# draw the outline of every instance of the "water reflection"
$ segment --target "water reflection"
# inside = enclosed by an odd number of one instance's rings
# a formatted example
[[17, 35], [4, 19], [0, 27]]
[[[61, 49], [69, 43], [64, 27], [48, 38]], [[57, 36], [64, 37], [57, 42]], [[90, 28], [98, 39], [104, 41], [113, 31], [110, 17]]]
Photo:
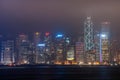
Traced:
[[[68, 80], [73, 80], [77, 79], [82, 80], [105, 80], [116, 79], [120, 78], [119, 76], [120, 72], [120, 67], [116, 67], [100, 66], [96, 66], [98, 67], [92, 66], [86, 66], [82, 67], [81, 65], [81, 67], [77, 66], [44, 66], [46, 67], [42, 66], [43, 67], [39, 66], [35, 67], [35, 66], [33, 67], [28, 67], [22, 68], [24, 67], [20, 68], [21, 67], [15, 68], [16, 67], [10, 68], [5, 68], [7, 69], [3, 68], [3, 70], [1, 67], [0, 72], [0, 77], [4, 78], [8, 80], [9, 79], [18, 79], [27, 80], [25, 79], [34, 80], [59, 80], [63, 79]], [[7, 77], [2, 77], [5, 76]]]
[[100, 75], [99, 74], [100, 79], [108, 79], [106, 80], [111, 79], [110, 73], [111, 73], [109, 69], [109, 67], [105, 66], [101, 66], [103, 67], [99, 67], [99, 71]]

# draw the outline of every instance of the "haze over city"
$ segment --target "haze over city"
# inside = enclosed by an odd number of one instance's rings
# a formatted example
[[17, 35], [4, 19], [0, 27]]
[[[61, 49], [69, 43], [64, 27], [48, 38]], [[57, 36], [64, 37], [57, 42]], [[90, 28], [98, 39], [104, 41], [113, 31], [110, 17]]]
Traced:
[[111, 24], [110, 26], [112, 31], [111, 31], [115, 38], [119, 33], [119, 29], [120, 23], [119, 25], [120, 17], [120, 8], [119, 10], [120, 4], [119, 6], [120, 1], [118, 0], [89, 0], [91, 1], [85, 0], [66, 0], [62, 1], [50, 0], [52, 1], [46, 0], [35, 1], [31, 0], [27, 1], [13, 0], [12, 1], [8, 0], [0, 0], [0, 33], [3, 34], [8, 34], [10, 33], [14, 35], [14, 33], [29, 33], [37, 31], [55, 31], [53, 32], [62, 31], [66, 31], [70, 33], [78, 33], [82, 32], [83, 28], [83, 24], [86, 17], [87, 16], [92, 16], [93, 24], [94, 22], [94, 27], [98, 29], [100, 28], [101, 22], [105, 21], [109, 21]]

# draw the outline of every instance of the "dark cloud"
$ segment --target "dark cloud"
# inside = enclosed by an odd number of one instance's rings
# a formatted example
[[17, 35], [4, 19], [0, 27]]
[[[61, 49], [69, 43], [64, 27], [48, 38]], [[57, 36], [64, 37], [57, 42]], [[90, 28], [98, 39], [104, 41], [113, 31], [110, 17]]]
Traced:
[[111, 22], [111, 24], [113, 31], [117, 33], [118, 32], [115, 28], [119, 28], [120, 24], [119, 25], [120, 17], [120, 1], [118, 0], [0, 0], [0, 29], [3, 30], [8, 31], [12, 31], [14, 30], [16, 32], [21, 31], [19, 32], [26, 31], [30, 31], [28, 32], [41, 30], [45, 31], [46, 30], [60, 30], [58, 29], [64, 30], [64, 29], [68, 31], [70, 30], [75, 32], [76, 31], [80, 30], [83, 26], [83, 22], [86, 16], [89, 15], [93, 16], [93, 20], [96, 25], [96, 27], [103, 21], [107, 20]]

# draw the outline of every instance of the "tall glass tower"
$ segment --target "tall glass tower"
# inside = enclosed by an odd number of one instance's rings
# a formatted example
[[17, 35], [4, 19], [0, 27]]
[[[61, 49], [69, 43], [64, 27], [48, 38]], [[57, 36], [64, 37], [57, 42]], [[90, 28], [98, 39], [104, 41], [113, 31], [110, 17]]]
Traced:
[[84, 56], [85, 62], [88, 62], [86, 63], [93, 61], [94, 61], [94, 59], [93, 54], [91, 54], [93, 50], [93, 45], [94, 47], [93, 40], [94, 38], [92, 37], [94, 36], [93, 33], [93, 23], [91, 19], [91, 17], [87, 17], [87, 18], [84, 23], [84, 53], [85, 51]]

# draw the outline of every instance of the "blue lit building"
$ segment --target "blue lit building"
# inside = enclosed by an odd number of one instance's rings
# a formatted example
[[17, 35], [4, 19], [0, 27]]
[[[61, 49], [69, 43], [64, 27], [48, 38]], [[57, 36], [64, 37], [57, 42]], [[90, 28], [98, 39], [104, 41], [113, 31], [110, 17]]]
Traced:
[[[75, 54], [73, 53], [74, 51], [73, 49], [72, 55], [71, 53], [72, 49], [70, 48], [71, 46], [70, 47], [71, 43], [71, 38], [70, 37], [65, 35], [65, 34], [60, 33], [56, 35], [55, 44], [56, 55], [56, 59], [55, 62], [59, 62], [59, 63], [63, 64], [66, 62], [64, 61], [69, 61], [69, 59], [70, 57], [68, 56], [73, 55]], [[74, 60], [74, 57], [72, 57], [72, 60]]]

